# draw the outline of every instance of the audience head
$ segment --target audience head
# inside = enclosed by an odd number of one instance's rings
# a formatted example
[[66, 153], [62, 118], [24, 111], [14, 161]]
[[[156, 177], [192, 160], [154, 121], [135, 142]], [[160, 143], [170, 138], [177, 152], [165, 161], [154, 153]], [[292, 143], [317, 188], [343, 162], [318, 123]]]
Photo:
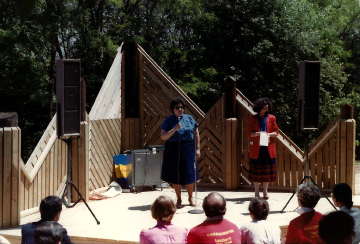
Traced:
[[318, 188], [311, 184], [306, 184], [306, 183], [298, 186], [297, 191], [296, 191], [299, 202], [299, 205], [302, 207], [314, 208], [317, 204], [320, 198], [320, 192]]
[[225, 215], [226, 211], [226, 201], [222, 195], [218, 193], [214, 192], [213, 192], [204, 198], [203, 203], [203, 209], [207, 217], [214, 217], [221, 216]]
[[40, 206], [40, 211], [42, 220], [49, 221], [55, 221], [57, 222], [59, 220], [61, 211], [62, 211], [62, 202], [60, 198], [56, 196], [48, 196], [41, 201]]
[[340, 207], [343, 205], [347, 208], [351, 208], [353, 206], [352, 197], [352, 192], [351, 188], [348, 184], [344, 183], [340, 183], [336, 185], [335, 186], [333, 190], [332, 197], [332, 198], [334, 202], [335, 206]]
[[351, 244], [352, 240], [355, 235], [354, 228], [355, 223], [353, 217], [343, 211], [337, 211], [326, 214], [323, 217], [319, 222], [318, 233], [320, 237], [328, 244], [335, 244], [342, 243]]
[[269, 206], [266, 200], [263, 199], [259, 197], [254, 197], [250, 202], [248, 210], [249, 210], [250, 214], [252, 214], [256, 220], [266, 220], [267, 217], [269, 212]]
[[45, 221], [38, 225], [34, 233], [34, 243], [39, 244], [57, 244], [61, 243], [63, 236], [63, 227], [58, 223], [54, 221]]
[[151, 206], [151, 211], [152, 217], [158, 221], [167, 222], [171, 221], [177, 209], [174, 202], [170, 197], [166, 196], [159, 196], [154, 202]]

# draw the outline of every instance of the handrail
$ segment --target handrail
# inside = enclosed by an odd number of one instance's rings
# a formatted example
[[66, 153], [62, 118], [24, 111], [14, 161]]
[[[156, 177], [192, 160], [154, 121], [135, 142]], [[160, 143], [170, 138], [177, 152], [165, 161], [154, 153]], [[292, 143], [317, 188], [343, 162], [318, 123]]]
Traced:
[[32, 182], [33, 180], [29, 174], [26, 167], [25, 168], [25, 164], [22, 159], [21, 157], [20, 159], [20, 167], [25, 176], [29, 182]]
[[52, 134], [49, 140], [40, 156], [31, 172], [29, 173], [22, 159], [21, 158], [20, 166], [26, 177], [29, 181], [29, 182], [33, 182], [33, 181], [44, 162], [46, 157], [51, 149], [57, 137], [56, 134], [56, 129]]
[[52, 130], [53, 126], [55, 129], [56, 125], [56, 114], [55, 114], [52, 119], [48, 126], [44, 132], [42, 136], [34, 150], [30, 157], [27, 161], [25, 165], [28, 170], [30, 169], [30, 165], [32, 166], [31, 164], [35, 157], [42, 144], [45, 140], [48, 135], [48, 132]]
[[309, 153], [311, 153], [312, 152], [314, 147], [316, 147], [317, 144], [321, 141], [322, 141], [323, 137], [327, 135], [329, 131], [333, 129], [333, 128], [337, 123], [338, 121], [341, 117], [341, 115], [339, 115], [324, 131], [316, 140], [316, 141], [311, 144], [309, 148]]
[[337, 120], [333, 122], [324, 132], [311, 146], [309, 150], [309, 158], [314, 154], [316, 153], [318, 148], [322, 146], [323, 146], [324, 143], [329, 140], [330, 137], [334, 134], [337, 129], [337, 126], [338, 120]]
[[205, 113], [188, 97], [182, 90], [178, 88], [176, 83], [160, 68], [157, 64], [144, 50], [140, 45], [138, 45], [138, 49], [140, 53], [146, 57], [151, 63], [164, 77], [170, 84], [172, 84], [177, 91], [178, 92], [187, 100], [188, 104], [190, 104], [198, 113], [202, 118], [205, 118]]

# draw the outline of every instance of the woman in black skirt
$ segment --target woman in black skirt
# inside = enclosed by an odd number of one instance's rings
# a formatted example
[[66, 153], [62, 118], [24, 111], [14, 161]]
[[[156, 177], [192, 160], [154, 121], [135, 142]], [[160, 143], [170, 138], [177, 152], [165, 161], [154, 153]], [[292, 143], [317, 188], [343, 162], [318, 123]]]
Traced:
[[[249, 116], [248, 121], [247, 134], [250, 139], [250, 154], [249, 171], [248, 180], [254, 184], [255, 190], [255, 197], [259, 197], [259, 183], [262, 183], [263, 187], [263, 197], [266, 201], [268, 198], [267, 190], [270, 182], [276, 181], [276, 151], [275, 138], [278, 134], [278, 127], [276, 121], [276, 117], [268, 113], [272, 106], [270, 100], [266, 98], [260, 98], [253, 104], [253, 111], [257, 113], [256, 115]], [[268, 146], [260, 146], [260, 136], [263, 132], [268, 137]]]
[[[184, 114], [185, 107], [185, 103], [183, 99], [179, 97], [172, 99], [170, 104], [170, 108], [173, 114], [165, 119], [161, 127], [161, 139], [166, 141], [161, 176], [162, 180], [173, 184], [177, 197], [176, 207], [181, 207], [181, 189], [182, 185], [185, 185], [188, 193], [188, 198], [190, 206], [195, 206], [192, 200], [193, 186], [194, 188], [195, 174], [198, 181], [199, 175], [196, 159], [200, 157], [200, 138], [198, 129], [198, 125], [194, 119], [190, 115]], [[196, 169], [195, 171], [194, 165], [196, 165]]]

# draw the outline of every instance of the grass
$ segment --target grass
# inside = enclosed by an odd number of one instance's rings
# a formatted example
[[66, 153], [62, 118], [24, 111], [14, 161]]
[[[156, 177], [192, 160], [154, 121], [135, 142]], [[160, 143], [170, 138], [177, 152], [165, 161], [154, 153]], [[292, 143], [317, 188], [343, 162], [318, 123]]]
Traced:
[[356, 160], [355, 163], [355, 165], [360, 165], [360, 160]]

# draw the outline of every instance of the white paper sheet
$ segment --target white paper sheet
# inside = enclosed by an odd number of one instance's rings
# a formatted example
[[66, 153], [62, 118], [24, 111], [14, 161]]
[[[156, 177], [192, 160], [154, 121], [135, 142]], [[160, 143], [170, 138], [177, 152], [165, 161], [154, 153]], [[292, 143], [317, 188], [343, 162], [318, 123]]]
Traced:
[[268, 146], [269, 140], [269, 135], [268, 137], [267, 133], [260, 133], [260, 146]]

